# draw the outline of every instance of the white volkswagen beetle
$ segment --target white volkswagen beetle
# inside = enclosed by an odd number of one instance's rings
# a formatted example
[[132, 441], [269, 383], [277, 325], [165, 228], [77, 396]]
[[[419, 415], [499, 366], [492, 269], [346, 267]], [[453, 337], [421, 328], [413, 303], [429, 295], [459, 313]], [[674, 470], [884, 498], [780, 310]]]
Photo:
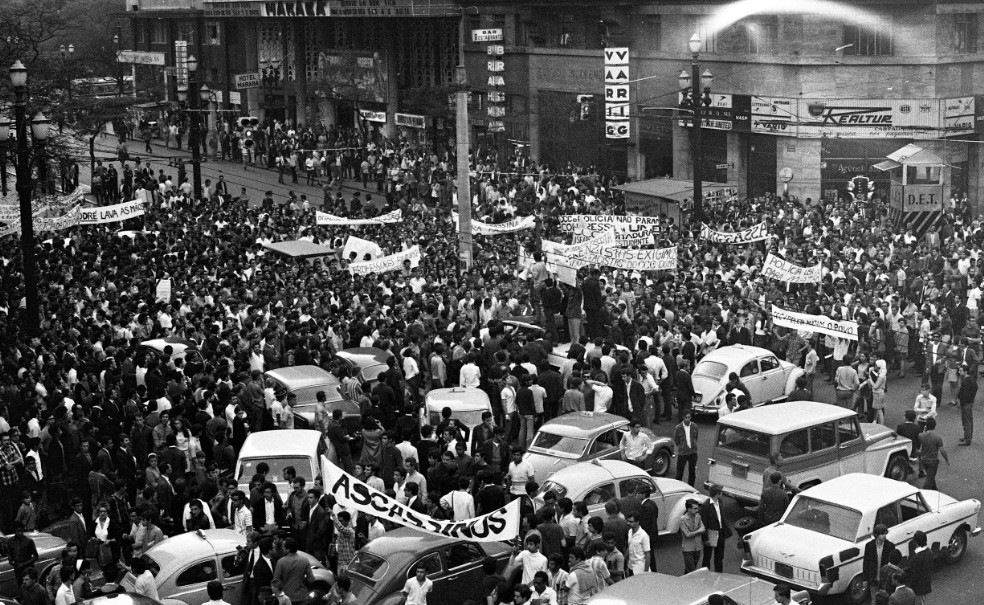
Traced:
[[795, 388], [796, 379], [804, 373], [803, 369], [791, 363], [781, 360], [768, 349], [744, 345], [731, 345], [714, 350], [701, 359], [696, 365], [692, 374], [692, 380], [696, 395], [693, 402], [693, 411], [697, 414], [717, 415], [719, 409], [724, 403], [726, 386], [731, 373], [735, 373], [750, 393], [751, 407], [785, 400]]
[[798, 588], [822, 595], [846, 594], [851, 603], [865, 603], [868, 596], [868, 583], [863, 574], [863, 555], [865, 546], [872, 538], [875, 525], [881, 523], [888, 527], [888, 538], [905, 557], [910, 551], [910, 541], [915, 531], [923, 531], [933, 552], [948, 563], [957, 563], [965, 554], [969, 537], [979, 535], [978, 514], [982, 505], [976, 498], [960, 501], [937, 491], [920, 489], [909, 484], [874, 475], [852, 473], [821, 483], [802, 492], [794, 498], [780, 521], [746, 535], [742, 542], [744, 553], [742, 571], [768, 580], [785, 582]]

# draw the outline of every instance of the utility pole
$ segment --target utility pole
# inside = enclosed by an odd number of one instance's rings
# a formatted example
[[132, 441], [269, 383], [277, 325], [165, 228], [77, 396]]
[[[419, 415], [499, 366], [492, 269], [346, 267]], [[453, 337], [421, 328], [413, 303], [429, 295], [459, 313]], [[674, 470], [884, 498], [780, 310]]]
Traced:
[[466, 38], [465, 25], [465, 16], [463, 10], [459, 26], [459, 63], [455, 71], [457, 91], [456, 96], [456, 139], [457, 201], [459, 220], [457, 225], [459, 246], [459, 260], [464, 262], [467, 269], [473, 266], [473, 237], [471, 228], [472, 214], [470, 183], [469, 149], [468, 98], [467, 75], [465, 67], [465, 56], [464, 47]]

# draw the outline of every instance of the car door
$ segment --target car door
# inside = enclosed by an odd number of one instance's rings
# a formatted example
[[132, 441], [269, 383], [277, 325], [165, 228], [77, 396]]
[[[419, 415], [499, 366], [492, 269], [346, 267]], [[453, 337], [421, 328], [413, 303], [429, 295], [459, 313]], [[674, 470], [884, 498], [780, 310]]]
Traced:
[[740, 379], [749, 391], [751, 399], [751, 405], [757, 405], [764, 400], [762, 396], [763, 391], [758, 359], [751, 359], [742, 366], [739, 372]]
[[479, 602], [485, 600], [481, 588], [484, 575], [481, 565], [486, 555], [477, 544], [468, 542], [460, 542], [443, 548], [444, 561], [447, 572], [442, 581], [453, 588], [454, 602], [462, 602], [468, 600]]
[[[450, 583], [445, 580], [445, 571], [440, 551], [432, 551], [425, 554], [418, 559], [407, 569], [403, 578], [403, 582], [416, 575], [416, 570], [419, 565], [424, 565], [427, 570], [427, 578], [433, 582], [433, 602], [439, 603], [454, 602], [453, 596], [455, 587]], [[428, 597], [429, 602], [432, 597]]]
[[222, 575], [221, 582], [223, 586], [224, 596], [224, 600], [233, 604], [240, 594], [243, 581], [243, 575], [247, 562], [245, 557], [241, 560], [237, 562], [237, 556], [234, 554], [224, 556], [220, 558], [220, 568]]
[[772, 401], [783, 397], [785, 385], [785, 374], [777, 357], [769, 355], [760, 359], [760, 381], [762, 386], [761, 397], [763, 402]]
[[615, 498], [615, 486], [614, 482], [604, 482], [587, 492], [582, 499], [591, 514], [594, 514], [604, 509], [604, 504], [609, 500]]
[[[650, 499], [654, 501], [657, 505], [659, 513], [657, 517], [657, 525], [660, 532], [666, 527], [666, 514], [677, 500], [672, 498], [667, 503], [667, 499], [659, 488], [655, 480], [650, 477], [631, 477], [620, 481], [618, 485], [619, 493], [619, 498], [622, 499], [631, 493], [643, 494], [643, 488], [647, 488], [651, 490]], [[651, 539], [656, 539], [652, 535]]]
[[610, 429], [603, 432], [596, 437], [589, 448], [586, 460], [618, 458], [619, 453], [619, 441], [620, 437], [618, 429]]
[[163, 592], [159, 591], [162, 598], [174, 599], [182, 601], [189, 605], [195, 605], [210, 601], [206, 589], [208, 582], [218, 579], [217, 565], [214, 556], [198, 560], [186, 565], [178, 572], [172, 576], [173, 585], [170, 591]]
[[945, 549], [954, 526], [946, 527], [939, 515], [933, 514], [924, 499], [922, 493], [916, 492], [900, 500], [898, 504], [900, 519], [898, 531], [906, 543], [894, 542], [904, 557], [909, 555], [908, 542], [916, 531], [924, 531], [927, 536], [927, 544], [939, 543]]
[[861, 428], [856, 416], [851, 416], [837, 421], [838, 450], [838, 467], [841, 475], [856, 472], [865, 473], [865, 442]]

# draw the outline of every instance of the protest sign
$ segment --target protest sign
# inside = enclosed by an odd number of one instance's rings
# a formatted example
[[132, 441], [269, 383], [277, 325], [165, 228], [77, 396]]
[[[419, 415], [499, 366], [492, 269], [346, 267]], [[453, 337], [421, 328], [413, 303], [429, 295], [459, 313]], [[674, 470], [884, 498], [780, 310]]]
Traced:
[[770, 237], [766, 223], [763, 222], [744, 230], [736, 232], [724, 232], [713, 230], [706, 224], [702, 224], [700, 238], [714, 243], [735, 244], [744, 244], [769, 239]]
[[[475, 221], [471, 221], [471, 231], [473, 235], [478, 235], [489, 236], [515, 232], [535, 227], [535, 217], [531, 216], [526, 216], [513, 219], [502, 223], [492, 224]], [[459, 214], [456, 212], [452, 212], [452, 216], [453, 220], [458, 227], [458, 231], [461, 232]]]
[[81, 209], [79, 215], [79, 224], [85, 225], [102, 224], [122, 221], [146, 214], [142, 200], [138, 199], [110, 206]]
[[824, 315], [813, 315], [789, 311], [773, 305], [771, 312], [774, 325], [815, 332], [855, 341], [858, 341], [858, 323], [851, 321], [841, 321], [832, 319]]
[[579, 243], [597, 236], [611, 229], [615, 230], [615, 245], [623, 247], [653, 244], [655, 240], [654, 234], [661, 231], [661, 222], [658, 217], [640, 216], [588, 215], [561, 215], [559, 219], [559, 230], [563, 233], [572, 233], [574, 243]]
[[372, 273], [385, 273], [391, 271], [403, 269], [403, 262], [409, 259], [411, 267], [417, 267], [421, 258], [421, 254], [419, 246], [413, 246], [412, 248], [387, 256], [370, 261], [353, 263], [349, 265], [350, 272], [354, 275], [366, 275]]
[[822, 266], [819, 262], [816, 266], [808, 267], [802, 267], [791, 262], [785, 261], [770, 253], [765, 260], [762, 271], [763, 276], [791, 283], [820, 283], [822, 275]]
[[365, 255], [368, 254], [371, 260], [377, 259], [383, 256], [382, 249], [374, 242], [353, 236], [349, 236], [343, 248], [342, 254], [342, 258], [350, 260], [352, 251], [356, 254], [355, 261], [365, 261]]
[[624, 270], [645, 271], [671, 270], [677, 268], [677, 247], [654, 249], [629, 249], [614, 247], [604, 247], [580, 253], [578, 259], [593, 264], [601, 265]]
[[81, 207], [77, 206], [60, 217], [46, 218], [37, 218], [33, 221], [35, 233], [41, 233], [47, 231], [55, 231], [78, 225], [81, 214]]
[[333, 496], [339, 505], [378, 517], [383, 521], [413, 528], [436, 535], [475, 542], [499, 542], [516, 538], [519, 530], [519, 500], [514, 500], [505, 506], [485, 515], [458, 521], [439, 520], [415, 511], [373, 488], [337, 466], [322, 455], [322, 464], [326, 494]]
[[155, 300], [160, 301], [170, 302], [172, 295], [172, 279], [162, 279], [158, 281], [155, 292]]
[[389, 213], [368, 219], [351, 219], [317, 211], [316, 214], [316, 225], [343, 226], [378, 225], [383, 224], [400, 222], [402, 219], [402, 212], [398, 209]]

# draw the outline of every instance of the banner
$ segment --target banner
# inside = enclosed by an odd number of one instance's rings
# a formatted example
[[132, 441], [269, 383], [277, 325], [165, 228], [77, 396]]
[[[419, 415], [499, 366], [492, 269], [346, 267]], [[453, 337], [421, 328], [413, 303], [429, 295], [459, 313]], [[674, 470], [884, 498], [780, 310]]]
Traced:
[[348, 268], [353, 275], [366, 275], [372, 273], [385, 273], [391, 271], [403, 269], [403, 262], [409, 259], [411, 267], [417, 267], [421, 258], [421, 254], [419, 246], [414, 246], [410, 249], [371, 261], [351, 263]]
[[78, 224], [87, 225], [102, 224], [122, 221], [132, 218], [144, 215], [145, 211], [142, 200], [137, 199], [131, 201], [109, 206], [81, 209]]
[[615, 229], [616, 245], [625, 247], [650, 244], [654, 244], [654, 234], [662, 231], [662, 223], [658, 217], [640, 216], [586, 215], [561, 215], [559, 219], [559, 230], [563, 233], [573, 233], [573, 242], [578, 243], [597, 236], [610, 229]]
[[172, 295], [172, 279], [162, 279], [158, 281], [155, 291], [155, 300], [158, 301], [170, 302]]
[[499, 542], [518, 537], [520, 512], [518, 499], [491, 513], [470, 519], [458, 521], [439, 520], [417, 512], [376, 490], [332, 463], [323, 455], [321, 461], [323, 470], [326, 493], [332, 495], [341, 506], [354, 509], [396, 524], [421, 530], [432, 534], [475, 542]]
[[822, 265], [819, 262], [816, 266], [808, 267], [802, 267], [790, 262], [785, 261], [770, 253], [766, 258], [763, 267], [763, 276], [792, 283], [819, 283], [822, 277], [821, 272]]
[[773, 324], [795, 329], [821, 333], [854, 341], [858, 341], [858, 323], [851, 321], [843, 321], [835, 320], [823, 315], [812, 315], [788, 311], [773, 305], [771, 311]]
[[655, 249], [629, 249], [613, 247], [604, 247], [594, 250], [580, 253], [578, 259], [593, 264], [602, 265], [623, 270], [646, 271], [672, 270], [677, 268], [677, 246], [667, 248]]
[[763, 222], [744, 230], [736, 232], [724, 232], [713, 230], [707, 225], [702, 223], [702, 228], [700, 234], [700, 238], [714, 243], [735, 244], [744, 244], [769, 239], [770, 237], [766, 223]]
[[46, 231], [57, 231], [77, 225], [79, 222], [81, 214], [81, 207], [77, 206], [62, 216], [50, 218], [38, 218], [33, 221], [35, 233], [39, 234]]
[[[473, 220], [471, 223], [471, 231], [473, 235], [491, 236], [500, 234], [516, 232], [535, 227], [535, 217], [531, 216], [526, 216], [512, 219], [503, 223], [491, 224]], [[459, 214], [456, 212], [452, 212], [452, 216], [453, 220], [458, 227], [458, 231], [461, 232]]]
[[351, 219], [317, 211], [316, 214], [316, 225], [344, 226], [377, 225], [383, 224], [400, 222], [402, 218], [401, 210], [397, 209], [389, 213], [369, 219]]
[[356, 256], [355, 261], [365, 261], [365, 254], [371, 256], [369, 260], [381, 258], [383, 255], [382, 249], [374, 242], [353, 236], [349, 236], [343, 248], [342, 254], [342, 258], [347, 260], [351, 258], [351, 253], [355, 252]]
[[[32, 216], [36, 216], [44, 211], [54, 208], [62, 208], [71, 206], [83, 199], [85, 195], [91, 192], [90, 186], [81, 184], [70, 193], [63, 195], [45, 195], [32, 201]], [[11, 197], [0, 197], [0, 222], [8, 222], [20, 219], [20, 212], [19, 201], [15, 195]]]

